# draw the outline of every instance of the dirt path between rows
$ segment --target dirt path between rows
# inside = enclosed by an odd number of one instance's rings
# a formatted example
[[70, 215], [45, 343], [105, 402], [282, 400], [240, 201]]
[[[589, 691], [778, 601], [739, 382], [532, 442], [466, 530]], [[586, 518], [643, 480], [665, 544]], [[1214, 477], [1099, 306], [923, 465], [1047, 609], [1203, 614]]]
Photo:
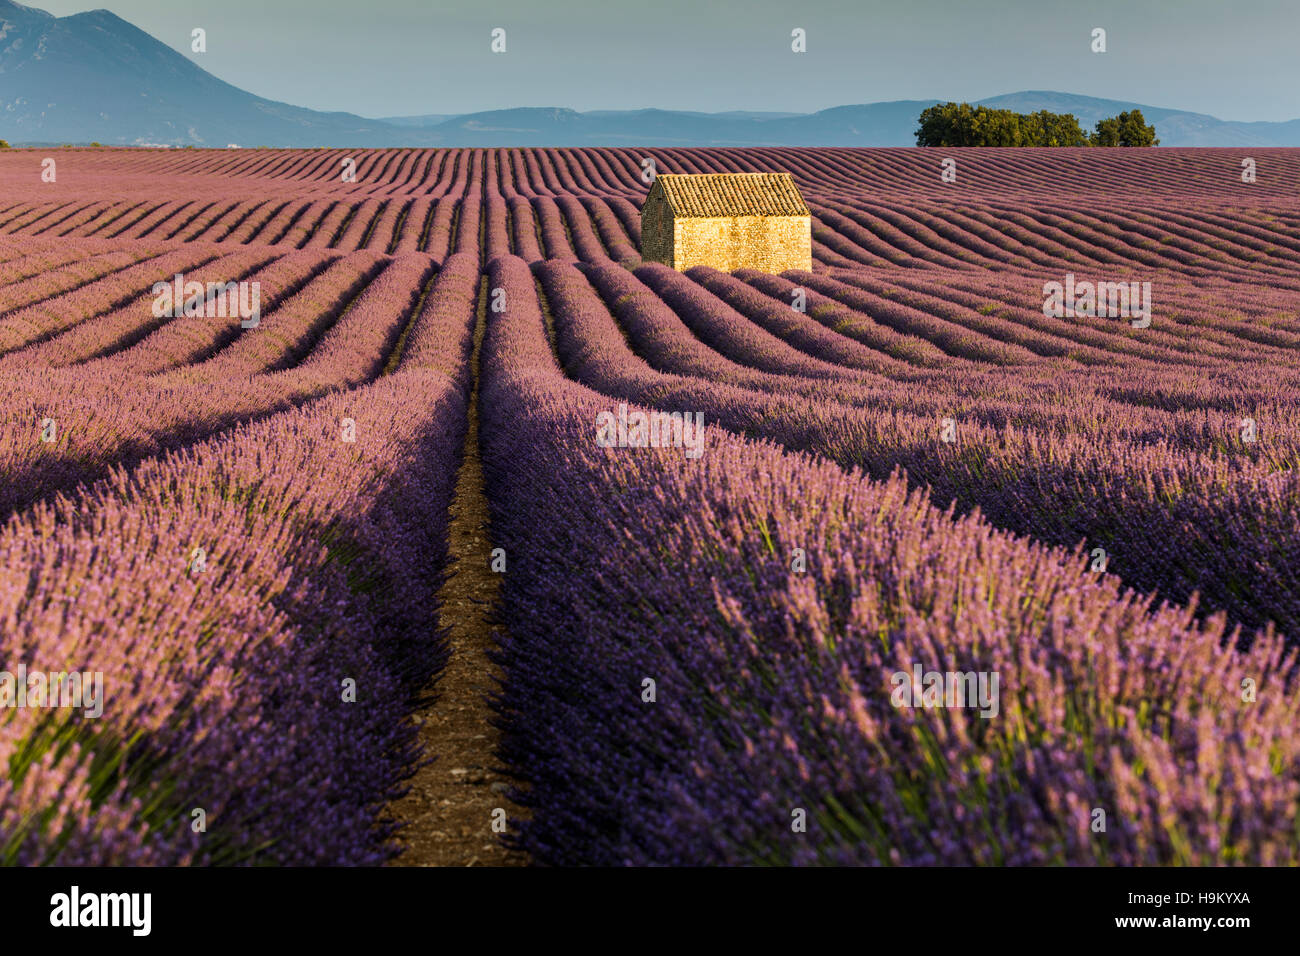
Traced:
[[406, 825], [396, 838], [404, 849], [393, 866], [511, 866], [528, 864], [527, 855], [506, 849], [492, 828], [493, 811], [501, 807], [510, 819], [525, 812], [504, 797], [509, 781], [495, 769], [500, 765], [495, 756], [499, 733], [489, 722], [492, 715], [486, 698], [495, 688], [495, 669], [486, 655], [493, 645], [491, 616], [499, 598], [501, 576], [490, 571], [490, 541], [487, 533], [488, 509], [478, 443], [478, 363], [484, 318], [482, 297], [473, 361], [475, 379], [464, 458], [454, 492], [450, 530], [450, 576], [440, 592], [443, 623], [450, 627], [450, 660], [436, 682], [432, 703], [416, 714], [422, 748], [437, 760], [420, 768], [410, 782], [410, 793], [390, 805], [390, 815]]

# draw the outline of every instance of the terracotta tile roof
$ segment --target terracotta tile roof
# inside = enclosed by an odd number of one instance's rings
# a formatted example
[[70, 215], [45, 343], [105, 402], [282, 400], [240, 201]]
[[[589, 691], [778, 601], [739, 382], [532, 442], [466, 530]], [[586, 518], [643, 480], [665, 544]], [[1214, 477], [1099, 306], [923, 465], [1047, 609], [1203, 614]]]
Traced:
[[703, 218], [758, 215], [779, 216], [809, 216], [810, 212], [790, 173], [727, 173], [723, 174], [661, 174], [656, 177], [675, 216], [681, 218]]

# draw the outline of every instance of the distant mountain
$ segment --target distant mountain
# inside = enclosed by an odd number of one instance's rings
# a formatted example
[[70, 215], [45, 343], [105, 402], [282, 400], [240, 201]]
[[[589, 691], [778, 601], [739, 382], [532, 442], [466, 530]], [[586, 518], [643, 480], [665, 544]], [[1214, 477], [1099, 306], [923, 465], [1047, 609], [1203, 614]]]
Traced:
[[[264, 99], [241, 90], [207, 73], [181, 54], [104, 9], [61, 18], [6, 0], [0, 0], [0, 137], [14, 142], [102, 142], [106, 144], [157, 144], [209, 146], [244, 145], [385, 145], [393, 142], [393, 127], [346, 113], [322, 113]], [[409, 140], [424, 137], [418, 129], [405, 133]]]
[[742, 146], [786, 144], [806, 145], [826, 141], [835, 145], [884, 145], [871, 133], [893, 104], [846, 108], [864, 111], [873, 118], [858, 123], [868, 135], [846, 122], [821, 120], [822, 113], [810, 116], [723, 114], [654, 110], [580, 112], [557, 108], [520, 108], [467, 114], [424, 128], [441, 144], [463, 146], [564, 146], [583, 145]]
[[[440, 114], [369, 119], [347, 113], [319, 112], [261, 98], [214, 77], [181, 54], [104, 9], [61, 18], [6, 0], [0, 0], [0, 137], [16, 145], [99, 142], [118, 145], [271, 146], [549, 146], [631, 145], [652, 146], [913, 146], [919, 113], [935, 100], [908, 100], [836, 107], [809, 114], [743, 111], [712, 113], [650, 109], [578, 112], [561, 108], [516, 108], [452, 116]], [[1300, 121], [1239, 123], [1193, 113], [1057, 92], [1027, 91], [982, 99], [982, 105], [1026, 112], [1042, 109], [1075, 114], [1087, 129], [1099, 119], [1139, 106], [1166, 146], [1300, 146]]]
[[[673, 111], [683, 115], [698, 116], [711, 116], [732, 119], [748, 119], [761, 120], [791, 118], [806, 115], [798, 112], [755, 111], [735, 110], [711, 113], [699, 111], [680, 111]], [[598, 110], [594, 111], [586, 111], [583, 115], [590, 117], [601, 117], [614, 116], [627, 111], [607, 110]]]
[[473, 113], [418, 126], [438, 144], [449, 146], [563, 146], [602, 145], [695, 146], [823, 145], [846, 146], [887, 146], [914, 145], [914, 132], [920, 112], [934, 102], [917, 100], [838, 107], [811, 114], [729, 112], [717, 113], [654, 110], [580, 112], [559, 108], [520, 108]]
[[388, 117], [377, 118], [376, 122], [402, 127], [415, 127], [420, 128], [435, 125], [454, 118], [456, 114], [424, 114], [408, 116]]
[[1091, 129], [1098, 120], [1135, 108], [1141, 110], [1147, 122], [1154, 125], [1162, 146], [1205, 146], [1228, 147], [1236, 146], [1289, 147], [1300, 145], [1300, 119], [1284, 122], [1245, 122], [1223, 121], [1209, 115], [1057, 92], [1028, 91], [997, 96], [980, 101], [981, 105], [1020, 112], [1031, 112], [1045, 109], [1054, 112], [1075, 114], [1085, 129]]
[[[809, 114], [706, 113], [654, 110], [577, 112], [572, 110], [525, 108], [475, 113], [418, 125], [444, 146], [517, 146], [636, 145], [657, 146], [914, 146], [919, 114], [936, 100], [908, 100], [836, 107]], [[1021, 112], [1048, 111], [1074, 114], [1088, 131], [1098, 120], [1132, 109], [1140, 109], [1165, 146], [1300, 146], [1300, 121], [1243, 123], [1223, 121], [1207, 115], [1059, 92], [1026, 91], [981, 99], [978, 104]]]

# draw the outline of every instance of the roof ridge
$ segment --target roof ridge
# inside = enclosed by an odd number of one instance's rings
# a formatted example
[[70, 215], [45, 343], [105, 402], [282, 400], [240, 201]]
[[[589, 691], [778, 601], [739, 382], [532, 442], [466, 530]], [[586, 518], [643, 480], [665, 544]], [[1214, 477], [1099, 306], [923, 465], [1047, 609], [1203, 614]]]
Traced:
[[715, 173], [663, 173], [655, 178], [675, 216], [690, 218], [707, 218], [758, 215], [763, 216], [809, 216], [810, 212], [790, 171], [748, 171]]

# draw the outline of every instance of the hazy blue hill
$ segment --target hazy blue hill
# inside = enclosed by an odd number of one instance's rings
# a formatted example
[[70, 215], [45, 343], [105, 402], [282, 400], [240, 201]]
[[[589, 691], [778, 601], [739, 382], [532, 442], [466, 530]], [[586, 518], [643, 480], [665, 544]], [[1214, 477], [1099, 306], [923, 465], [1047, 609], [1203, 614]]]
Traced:
[[[911, 100], [840, 106], [809, 114], [744, 111], [710, 113], [650, 109], [579, 112], [562, 108], [515, 108], [452, 116], [441, 114], [370, 119], [343, 112], [319, 112], [261, 98], [214, 77], [180, 53], [104, 9], [58, 19], [38, 9], [0, 0], [0, 137], [14, 143], [83, 143], [217, 146], [551, 146], [626, 145], [665, 146], [912, 146], [919, 113], [933, 100]], [[1300, 146], [1300, 120], [1281, 123], [1238, 123], [1194, 113], [1140, 105], [1166, 146]], [[1085, 127], [1137, 104], [1049, 91], [1025, 91], [983, 99], [984, 105], [1026, 112], [1044, 109], [1075, 114]]]
[[1020, 112], [1032, 112], [1044, 109], [1054, 112], [1073, 113], [1085, 128], [1090, 129], [1100, 119], [1136, 108], [1142, 111], [1145, 119], [1155, 126], [1163, 146], [1300, 146], [1300, 120], [1284, 122], [1238, 122], [1221, 120], [1209, 115], [1065, 93], [1041, 91], [1026, 91], [993, 97], [980, 101], [983, 105]]
[[[392, 142], [391, 126], [345, 113], [322, 113], [260, 98], [214, 77], [171, 48], [104, 9], [61, 18], [5, 0], [0, 0], [0, 137], [11, 141], [191, 144], [198, 146], [253, 145], [377, 145]], [[420, 130], [412, 130], [407, 136], [422, 139]]]

